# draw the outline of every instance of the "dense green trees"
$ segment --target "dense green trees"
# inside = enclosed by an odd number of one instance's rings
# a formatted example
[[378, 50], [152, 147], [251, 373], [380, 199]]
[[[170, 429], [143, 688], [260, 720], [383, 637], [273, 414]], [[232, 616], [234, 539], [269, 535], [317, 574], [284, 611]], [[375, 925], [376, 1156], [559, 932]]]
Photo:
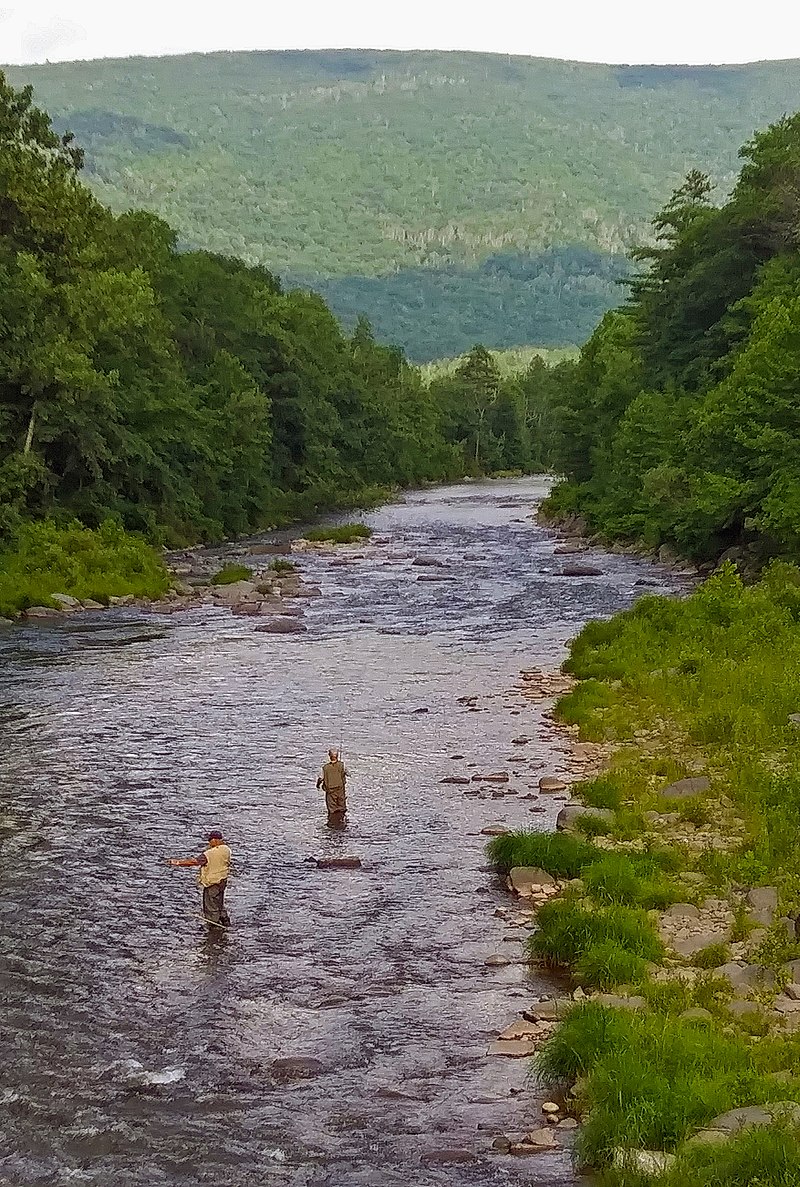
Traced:
[[290, 287], [300, 282], [320, 292], [351, 331], [359, 314], [368, 311], [379, 340], [400, 343], [416, 361], [460, 354], [478, 340], [489, 346], [581, 344], [616, 300], [614, 283], [626, 251], [645, 234], [649, 218], [690, 169], [702, 164], [725, 192], [735, 179], [737, 147], [744, 139], [794, 106], [800, 83], [800, 64], [789, 61], [734, 67], [615, 67], [500, 55], [432, 52], [312, 51], [193, 55], [171, 58], [63, 63], [9, 68], [12, 82], [35, 84], [37, 99], [56, 115], [59, 129], [72, 129], [86, 148], [88, 184], [118, 214], [132, 206], [153, 211], [176, 228], [183, 246], [223, 253], [266, 265]]
[[321, 297], [306, 290], [286, 291], [266, 268], [206, 252], [180, 252], [173, 231], [156, 216], [141, 211], [114, 216], [80, 182], [81, 151], [53, 132], [46, 116], [34, 107], [30, 88], [15, 92], [0, 75], [0, 549], [31, 519], [51, 518], [96, 527], [110, 517], [156, 541], [174, 542], [234, 535], [319, 509], [373, 499], [389, 487], [500, 469], [525, 469], [544, 458], [541, 359], [523, 376], [502, 379], [491, 355], [477, 347], [452, 376], [428, 385], [399, 350], [379, 344], [365, 318], [347, 335]]
[[203, 252], [179, 253], [173, 232], [155, 216], [140, 212], [113, 217], [79, 181], [80, 151], [53, 132], [45, 115], [33, 106], [30, 89], [17, 92], [0, 78], [0, 533], [7, 535], [25, 518], [52, 514], [77, 517], [91, 527], [111, 514], [154, 538], [177, 540], [243, 532], [282, 517], [359, 499], [371, 488], [456, 474], [461, 460], [443, 437], [441, 412], [418, 374], [397, 351], [377, 344], [366, 322], [349, 339], [320, 297], [307, 292], [286, 292], [266, 269]]
[[550, 500], [553, 510], [582, 512], [596, 530], [654, 545], [666, 543], [695, 558], [713, 557], [732, 545], [746, 545], [757, 554], [797, 556], [800, 548], [800, 239], [798, 219], [800, 184], [800, 115], [794, 115], [757, 134], [742, 150], [744, 166], [728, 201], [712, 206], [707, 178], [693, 172], [655, 221], [656, 244], [638, 254], [650, 267], [632, 282], [629, 304], [605, 318], [575, 364], [562, 367], [555, 419], [556, 465], [570, 480]]

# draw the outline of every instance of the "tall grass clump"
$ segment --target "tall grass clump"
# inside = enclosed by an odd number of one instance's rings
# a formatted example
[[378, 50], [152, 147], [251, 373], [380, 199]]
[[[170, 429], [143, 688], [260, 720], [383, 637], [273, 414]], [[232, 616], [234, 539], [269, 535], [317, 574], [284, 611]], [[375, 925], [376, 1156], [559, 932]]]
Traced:
[[349, 544], [370, 538], [374, 531], [366, 525], [359, 523], [351, 523], [334, 527], [321, 527], [308, 530], [305, 534], [305, 539], [312, 542], [329, 542], [339, 544]]
[[509, 833], [495, 837], [487, 844], [486, 849], [489, 859], [500, 873], [508, 873], [510, 869], [520, 866], [538, 867], [558, 878], [577, 878], [584, 867], [602, 852], [585, 840], [561, 833], [522, 832]]
[[677, 886], [668, 882], [661, 871], [656, 860], [644, 854], [627, 854], [616, 852], [609, 852], [582, 870], [582, 876], [587, 894], [598, 903], [616, 903], [648, 909], [664, 909], [681, 898], [681, 892]]
[[222, 586], [242, 581], [250, 580], [253, 575], [253, 571], [246, 566], [234, 563], [228, 563], [211, 578], [211, 584], [217, 586]]
[[162, 596], [169, 587], [169, 576], [160, 556], [144, 539], [125, 531], [117, 520], [109, 519], [93, 531], [77, 522], [61, 524], [46, 520], [23, 525], [0, 554], [0, 615], [13, 615], [33, 605], [52, 605], [51, 595], [63, 592], [80, 600], [92, 599], [106, 604], [111, 597], [129, 595], [152, 599]]
[[724, 1144], [715, 1146], [697, 1145], [682, 1152], [667, 1176], [659, 1180], [661, 1187], [796, 1187], [800, 1182], [800, 1133], [788, 1124], [777, 1124], [772, 1126], [753, 1128]]
[[[645, 911], [616, 904], [592, 909], [568, 897], [549, 901], [538, 911], [538, 929], [528, 941], [528, 949], [531, 956], [553, 966], [582, 970], [586, 984], [596, 984], [591, 978], [592, 969], [608, 969], [603, 978], [603, 987], [626, 982], [643, 974], [646, 961], [657, 961], [663, 957], [664, 947]], [[619, 980], [611, 979], [614, 970], [623, 974]], [[623, 953], [637, 959], [626, 963]]]

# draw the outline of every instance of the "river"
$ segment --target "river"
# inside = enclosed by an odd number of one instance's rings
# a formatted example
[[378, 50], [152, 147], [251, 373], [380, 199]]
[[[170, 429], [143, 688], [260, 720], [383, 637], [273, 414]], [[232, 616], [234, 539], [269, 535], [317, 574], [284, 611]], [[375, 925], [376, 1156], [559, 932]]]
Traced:
[[[417, 493], [364, 517], [380, 540], [344, 565], [329, 556], [303, 555], [303, 573], [324, 590], [307, 611], [308, 634], [288, 637], [254, 633], [252, 621], [212, 607], [172, 616], [123, 609], [0, 632], [0, 825], [3, 842], [0, 973], [3, 998], [0, 1181], [11, 1186], [89, 1184], [99, 1187], [290, 1184], [305, 1187], [514, 1187], [576, 1183], [566, 1153], [518, 1159], [489, 1150], [494, 1135], [535, 1128], [540, 1099], [522, 1061], [485, 1057], [487, 1042], [549, 984], [521, 967], [487, 968], [491, 953], [518, 954], [493, 910], [507, 900], [485, 867], [481, 829], [490, 822], [548, 828], [561, 801], [547, 797], [547, 813], [533, 816], [523, 798], [479, 799], [439, 780], [465, 771], [509, 769], [514, 735], [529, 734], [521, 790], [563, 767], [563, 745], [537, 709], [514, 692], [522, 668], [558, 665], [569, 637], [589, 618], [613, 614], [651, 586], [675, 587], [669, 574], [634, 558], [590, 553], [603, 576], [565, 579], [553, 536], [530, 517], [547, 483], [528, 479], [471, 484]], [[232, 930], [206, 937], [191, 870], [169, 870], [164, 857], [197, 853], [210, 826], [222, 827], [234, 848], [236, 872], [229, 889]], [[349, 828], [342, 834], [326, 829], [314, 775], [329, 746], [341, 744], [351, 773]], [[308, 1079], [277, 1074], [276, 1060], [309, 1056], [323, 1065]], [[361, 870], [319, 871], [309, 858], [344, 853], [361, 856]], [[452, 1150], [474, 1154], [474, 1162], [448, 1162]], [[478, 694], [478, 712], [457, 701]], [[412, 565], [422, 555], [440, 567]]]

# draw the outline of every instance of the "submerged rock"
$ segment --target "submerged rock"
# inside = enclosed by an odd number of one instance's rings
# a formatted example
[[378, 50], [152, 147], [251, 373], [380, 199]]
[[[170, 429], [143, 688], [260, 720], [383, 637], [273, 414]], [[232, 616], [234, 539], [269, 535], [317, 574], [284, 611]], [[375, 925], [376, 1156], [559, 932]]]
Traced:
[[501, 1056], [513, 1058], [525, 1058], [534, 1055], [537, 1048], [536, 1043], [528, 1039], [498, 1039], [491, 1042], [486, 1052], [487, 1056]]
[[588, 807], [581, 804], [567, 804], [559, 811], [556, 821], [556, 830], [562, 832], [574, 831], [576, 821], [580, 818], [585, 817], [603, 824], [613, 825], [615, 818], [614, 810]]
[[310, 1057], [289, 1057], [275, 1060], [271, 1066], [272, 1075], [279, 1080], [286, 1081], [311, 1078], [325, 1072], [325, 1066], [320, 1060]]
[[317, 868], [322, 870], [333, 869], [357, 869], [362, 867], [362, 863], [360, 858], [353, 855], [348, 856], [328, 857], [318, 858], [316, 861]]
[[292, 617], [288, 617], [280, 616], [262, 624], [256, 627], [255, 630], [260, 633], [279, 634], [295, 634], [306, 633], [307, 628], [303, 623]]
[[533, 887], [554, 886], [556, 881], [548, 872], [540, 868], [523, 866], [524, 867], [513, 867], [509, 872], [508, 879], [511, 889], [518, 894], [524, 896], [529, 896]]
[[552, 776], [541, 777], [538, 785], [540, 791], [544, 793], [558, 793], [566, 791], [568, 786], [562, 779]]
[[596, 566], [590, 565], [568, 565], [561, 568], [560, 575], [564, 577], [594, 577], [603, 575], [603, 570]]

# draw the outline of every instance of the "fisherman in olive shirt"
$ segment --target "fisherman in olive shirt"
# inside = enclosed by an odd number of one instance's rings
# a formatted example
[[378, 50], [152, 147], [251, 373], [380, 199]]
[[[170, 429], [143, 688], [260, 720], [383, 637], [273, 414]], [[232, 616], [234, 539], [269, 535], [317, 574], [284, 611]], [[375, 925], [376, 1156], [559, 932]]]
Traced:
[[230, 848], [224, 841], [221, 831], [215, 830], [208, 834], [208, 847], [200, 856], [181, 859], [175, 858], [167, 859], [172, 867], [200, 867], [198, 882], [202, 889], [202, 909], [204, 918], [209, 924], [225, 927], [230, 926], [230, 919], [224, 905], [224, 896], [230, 869], [232, 853]]
[[317, 788], [324, 788], [329, 825], [336, 827], [343, 827], [346, 811], [346, 786], [347, 772], [344, 765], [339, 758], [339, 754], [337, 750], [332, 749], [328, 751], [329, 761], [323, 765], [321, 775], [317, 781]]

